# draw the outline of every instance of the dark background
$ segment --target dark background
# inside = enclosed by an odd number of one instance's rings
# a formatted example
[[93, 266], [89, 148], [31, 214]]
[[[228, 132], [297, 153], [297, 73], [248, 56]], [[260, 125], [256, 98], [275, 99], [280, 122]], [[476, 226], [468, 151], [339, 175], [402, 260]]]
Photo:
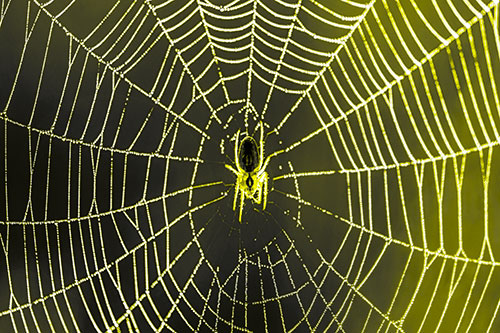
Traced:
[[[498, 215], [498, 97], [495, 90], [499, 71], [497, 18], [478, 4], [454, 3], [462, 22], [447, 4], [440, 4], [446, 25], [431, 1], [419, 1], [418, 8], [444, 40], [435, 37], [410, 1], [376, 3], [331, 63], [327, 62], [339, 45], [294, 29], [291, 35], [266, 21], [288, 25], [290, 21], [268, 13], [265, 6], [282, 15], [294, 17], [295, 7], [266, 0], [256, 5], [255, 26], [239, 32], [217, 32], [212, 26], [233, 29], [251, 22], [252, 14], [228, 21], [223, 18], [253, 9], [253, 3], [221, 10], [204, 2], [202, 15], [196, 4], [177, 1], [159, 7], [157, 2], [77, 1], [56, 17], [70, 3], [58, 0], [43, 6], [33, 1], [4, 2], [0, 33], [0, 165], [0, 243], [0, 330], [41, 331], [154, 330], [193, 331], [347, 331], [430, 331], [445, 327], [482, 331], [498, 327]], [[224, 165], [234, 163], [234, 133], [258, 137], [257, 125], [262, 120], [266, 127], [265, 156], [279, 151], [266, 168], [270, 178], [267, 209], [246, 199], [242, 224], [233, 208], [234, 176]], [[350, 32], [307, 15], [307, 9], [334, 23], [352, 24], [328, 14], [328, 9], [349, 17], [363, 15], [364, 8], [338, 1], [319, 7], [304, 1], [294, 23], [327, 38], [340, 38]], [[219, 46], [204, 48], [210, 41], [229, 48], [250, 45], [250, 36], [225, 44], [216, 38], [235, 38], [253, 32], [253, 49], [229, 52]], [[291, 53], [330, 66], [308, 91], [323, 66], [300, 60]], [[231, 63], [215, 60], [214, 55], [231, 60], [245, 59], [252, 52], [253, 62]], [[291, 41], [286, 44], [265, 34], [266, 30]], [[169, 30], [195, 10], [195, 14], [176, 29]], [[306, 53], [300, 44], [323, 53]], [[480, 20], [474, 19], [475, 10], [486, 15]], [[449, 30], [460, 32], [458, 43]], [[296, 81], [273, 75], [274, 70]], [[459, 186], [463, 162], [463, 185]], [[464, 31], [464, 21], [473, 26]]]

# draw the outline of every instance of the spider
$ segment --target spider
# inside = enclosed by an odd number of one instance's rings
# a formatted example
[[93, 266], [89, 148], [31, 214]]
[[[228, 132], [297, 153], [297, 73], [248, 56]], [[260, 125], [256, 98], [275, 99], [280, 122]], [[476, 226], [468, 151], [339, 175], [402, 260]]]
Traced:
[[257, 205], [262, 203], [263, 211], [266, 207], [268, 187], [268, 175], [265, 170], [271, 156], [264, 160], [264, 139], [263, 135], [264, 127], [260, 122], [260, 135], [259, 146], [253, 137], [247, 135], [240, 143], [239, 141], [240, 131], [236, 132], [235, 153], [235, 160], [236, 168], [226, 164], [225, 167], [234, 173], [236, 176], [235, 192], [233, 204], [233, 211], [236, 211], [238, 196], [240, 196], [239, 219], [240, 224], [245, 198], [252, 199]]

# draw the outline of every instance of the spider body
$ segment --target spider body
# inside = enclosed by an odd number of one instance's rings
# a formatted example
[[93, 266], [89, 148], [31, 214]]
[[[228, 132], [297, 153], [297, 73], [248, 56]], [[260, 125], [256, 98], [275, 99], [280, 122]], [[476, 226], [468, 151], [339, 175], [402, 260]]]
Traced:
[[238, 156], [240, 160], [240, 164], [247, 173], [249, 173], [253, 171], [257, 168], [258, 164], [259, 153], [258, 151], [257, 144], [252, 137], [247, 136], [247, 137], [243, 139], [240, 145]]
[[239, 143], [240, 132], [238, 131], [236, 135], [235, 152], [235, 167], [225, 164], [226, 168], [233, 172], [236, 176], [235, 193], [233, 204], [233, 210], [236, 210], [238, 198], [240, 199], [239, 216], [240, 223], [245, 199], [250, 199], [257, 204], [262, 203], [264, 210], [267, 202], [268, 179], [268, 175], [265, 170], [269, 161], [269, 157], [264, 161], [264, 149], [263, 126], [260, 122], [260, 139], [258, 145], [253, 137], [247, 136]]

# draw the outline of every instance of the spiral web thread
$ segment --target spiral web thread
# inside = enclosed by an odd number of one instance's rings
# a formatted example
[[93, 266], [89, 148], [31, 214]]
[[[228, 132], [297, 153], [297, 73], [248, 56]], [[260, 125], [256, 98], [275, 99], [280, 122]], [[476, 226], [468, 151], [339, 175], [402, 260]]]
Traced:
[[[498, 254], [500, 250], [497, 178], [500, 110], [499, 92], [500, 50], [498, 1], [374, 0], [369, 2], [304, 0], [299, 2], [277, 1], [123, 1], [112, 4], [93, 4], [83, 13], [83, 1], [1, 1], [0, 29], [3, 69], [1, 102], [3, 174], [0, 277], [0, 321], [16, 331], [122, 331], [166, 330], [171, 331], [435, 331], [494, 331], [500, 327]], [[237, 223], [230, 211], [234, 191], [221, 163], [204, 151], [215, 145], [230, 160], [236, 127], [250, 132], [262, 119], [270, 136], [281, 139], [279, 148], [265, 147], [280, 168], [270, 172], [269, 211], [258, 213], [281, 226], [281, 232], [253, 254], [241, 245], [235, 261], [225, 274], [208, 253], [202, 237], [220, 222]], [[341, 204], [307, 188], [329, 178], [344, 186], [333, 189]], [[336, 230], [338, 242], [321, 243], [313, 229], [317, 218]], [[303, 148], [328, 156], [329, 163], [297, 161]], [[276, 111], [275, 96], [285, 97], [291, 106], [280, 113]], [[311, 120], [312, 127], [294, 131], [301, 116]], [[204, 176], [209, 168], [217, 168], [213, 177]], [[195, 146], [184, 151], [185, 141]]]

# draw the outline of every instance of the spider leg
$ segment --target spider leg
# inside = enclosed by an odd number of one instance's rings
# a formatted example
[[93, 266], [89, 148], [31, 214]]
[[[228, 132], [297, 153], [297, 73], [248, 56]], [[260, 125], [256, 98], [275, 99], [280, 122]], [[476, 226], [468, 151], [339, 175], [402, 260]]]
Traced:
[[240, 186], [238, 180], [236, 183], [234, 198], [233, 203], [233, 211], [237, 210], [236, 209], [236, 205], [239, 191], [240, 191]]
[[238, 172], [231, 166], [226, 164], [225, 167], [229, 170], [233, 172], [234, 174], [238, 175]]
[[235, 156], [235, 163], [237, 170], [241, 170], [241, 168], [239, 162], [238, 149], [239, 151], [239, 139], [240, 131], [239, 128], [236, 134], [236, 139], [234, 148]]
[[262, 192], [263, 189], [262, 184], [260, 184], [258, 190], [258, 199], [257, 204], [261, 204], [262, 200], [262, 194], [263, 190]]
[[241, 191], [240, 207], [239, 214], [239, 221], [241, 224], [241, 220], [242, 212], [244, 204], [245, 192], [243, 191]]
[[267, 202], [268, 186], [268, 176], [266, 172], [264, 172], [263, 175], [263, 190], [264, 194], [263, 203], [263, 210], [265, 210]]
[[268, 155], [264, 162], [262, 166], [259, 170], [261, 170], [260, 173], [264, 172], [267, 167], [268, 164], [271, 158], [284, 151], [278, 151], [273, 153], [269, 155]]
[[263, 135], [264, 127], [262, 121], [258, 124], [260, 124], [260, 149], [259, 162], [258, 169], [259, 171], [262, 167], [264, 160], [264, 140]]

